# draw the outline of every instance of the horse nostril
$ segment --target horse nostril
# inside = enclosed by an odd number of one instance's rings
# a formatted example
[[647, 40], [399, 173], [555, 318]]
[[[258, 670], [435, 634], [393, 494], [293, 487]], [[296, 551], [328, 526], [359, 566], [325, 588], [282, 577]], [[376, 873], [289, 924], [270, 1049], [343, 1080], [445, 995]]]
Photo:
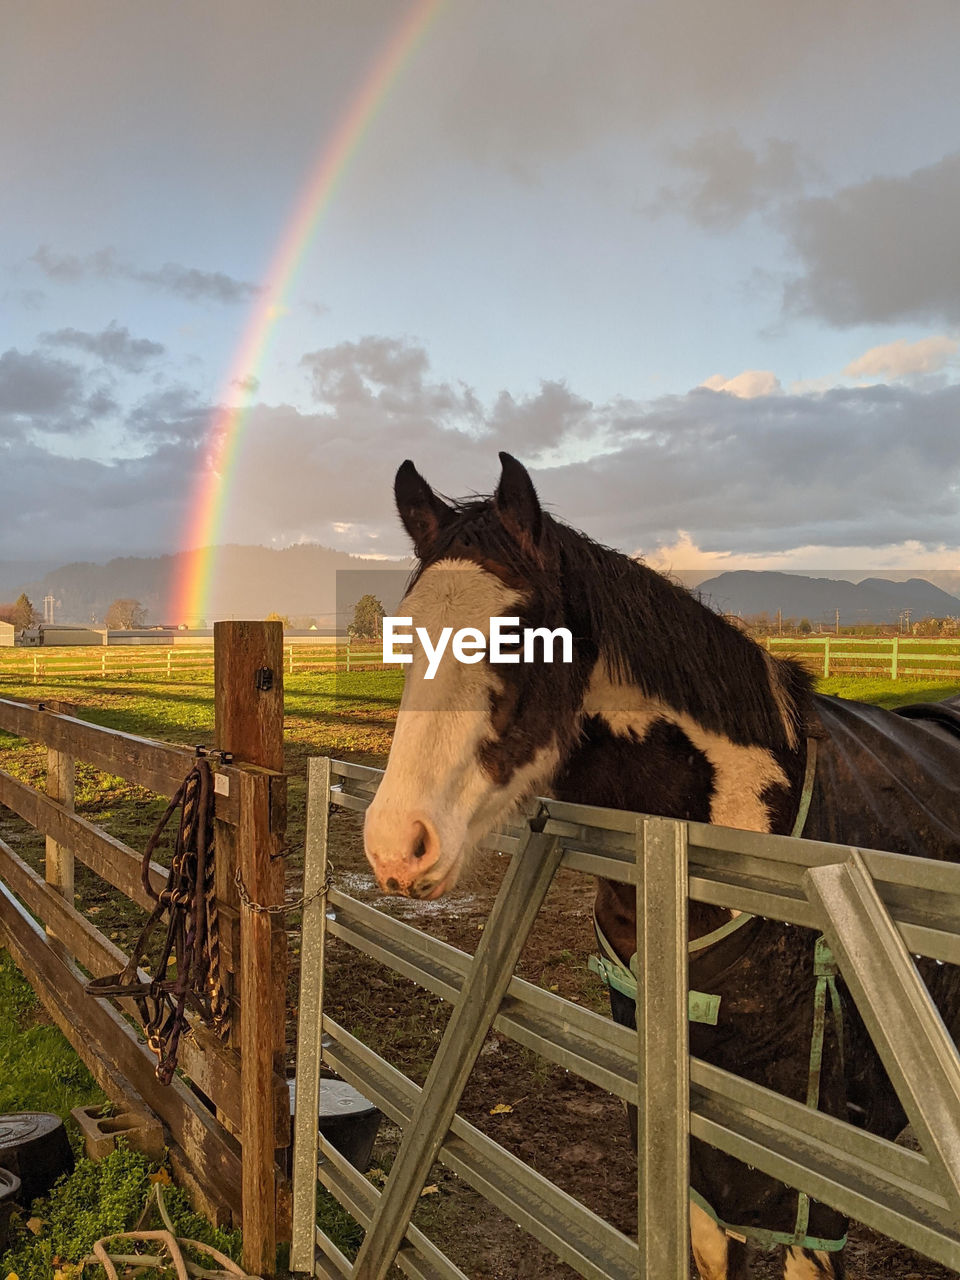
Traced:
[[398, 880], [393, 877], [391, 877], [386, 880], [385, 885], [386, 890], [390, 893], [396, 893], [399, 891], [400, 887]]
[[417, 824], [419, 828], [420, 833], [414, 844], [412, 852], [414, 858], [422, 858], [426, 852], [426, 845], [427, 835], [426, 830], [422, 824]]

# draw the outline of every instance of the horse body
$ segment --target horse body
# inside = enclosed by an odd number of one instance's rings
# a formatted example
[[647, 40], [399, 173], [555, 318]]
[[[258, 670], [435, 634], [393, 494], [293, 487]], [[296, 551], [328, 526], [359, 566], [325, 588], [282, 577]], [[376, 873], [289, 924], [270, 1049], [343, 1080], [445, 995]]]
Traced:
[[[680, 586], [543, 514], [526, 470], [503, 454], [503, 473], [495, 497], [451, 506], [436, 496], [408, 462], [397, 472], [397, 505], [421, 562], [402, 608], [419, 625], [488, 627], [490, 616], [518, 616], [522, 626], [568, 626], [576, 640], [571, 664], [460, 665], [446, 659], [436, 680], [427, 683], [415, 657], [408, 673], [388, 768], [364, 826], [367, 855], [385, 890], [435, 898], [452, 887], [469, 846], [531, 794], [786, 835], [797, 815], [810, 733], [821, 739], [817, 783], [804, 835], [958, 861], [960, 850], [951, 820], [957, 802], [943, 758], [950, 725], [931, 728], [887, 713], [812, 695], [809, 677], [794, 663], [775, 659]], [[722, 996], [717, 1026], [691, 1025], [691, 1051], [697, 1056], [803, 1102], [806, 1094], [814, 995], [814, 937], [810, 931], [755, 919], [694, 956], [690, 986]], [[692, 1186], [723, 1223], [792, 1233], [797, 1217], [797, 1192], [694, 1140], [691, 1145]], [[846, 1119], [850, 1102], [870, 1130], [894, 1137], [904, 1116], [860, 1019], [847, 1002], [845, 1071], [832, 1025], [825, 1041], [819, 1106]], [[702, 1280], [732, 1280], [744, 1274], [745, 1249], [696, 1203], [690, 1208], [694, 1251]], [[601, 880], [596, 901], [597, 923], [624, 963], [636, 950], [635, 900], [631, 888]], [[841, 1254], [796, 1246], [785, 1252], [786, 1280], [842, 1276]], [[955, 970], [929, 963], [920, 967], [950, 1027], [960, 1025], [960, 983]], [[838, 1240], [846, 1229], [841, 1214], [813, 1203], [806, 1239]], [[703, 938], [736, 913], [691, 901], [690, 938]], [[614, 1017], [633, 1023], [633, 1002], [611, 989]], [[856, 797], [839, 801], [854, 780]]]

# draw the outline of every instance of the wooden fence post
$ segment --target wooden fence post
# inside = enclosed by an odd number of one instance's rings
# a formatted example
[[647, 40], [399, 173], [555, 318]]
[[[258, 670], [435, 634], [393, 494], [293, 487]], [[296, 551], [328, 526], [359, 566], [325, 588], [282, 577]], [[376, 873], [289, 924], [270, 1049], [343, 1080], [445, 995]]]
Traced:
[[[233, 753], [238, 764], [252, 767], [240, 775], [240, 823], [233, 840], [225, 836], [226, 824], [218, 824], [218, 894], [225, 903], [238, 904], [234, 874], [238, 868], [249, 899], [263, 905], [278, 905], [284, 901], [284, 863], [278, 855], [285, 829], [286, 795], [283, 767], [283, 642], [281, 622], [216, 622], [214, 630], [214, 668], [217, 748]], [[276, 1273], [277, 1189], [274, 1170], [277, 1125], [274, 1071], [283, 1072], [286, 981], [286, 937], [283, 917], [240, 906], [239, 935], [239, 965], [235, 956], [232, 969], [239, 974], [240, 1027], [243, 1263], [248, 1272], [269, 1277]]]
[[829, 678], [830, 672], [830, 640], [829, 636], [824, 636], [824, 651], [823, 674], [823, 678]]
[[891, 669], [891, 677], [894, 681], [898, 679], [898, 657], [899, 639], [895, 636], [892, 640]]
[[[47, 762], [46, 791], [48, 796], [72, 812], [74, 804], [76, 761], [74, 755], [51, 749], [47, 749]], [[49, 835], [46, 839], [45, 881], [55, 887], [72, 908], [75, 903], [74, 874], [74, 853], [72, 849], [59, 844]], [[76, 715], [76, 706], [62, 701], [53, 701], [44, 704], [47, 710], [58, 713], [72, 716]], [[55, 936], [54, 930], [47, 926], [46, 933], [51, 937]]]

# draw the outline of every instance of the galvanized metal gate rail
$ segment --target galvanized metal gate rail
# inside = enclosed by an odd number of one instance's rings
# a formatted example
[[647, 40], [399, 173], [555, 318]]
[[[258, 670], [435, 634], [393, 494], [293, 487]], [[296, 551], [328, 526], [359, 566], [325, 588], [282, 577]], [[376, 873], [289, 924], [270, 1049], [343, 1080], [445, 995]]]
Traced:
[[[588, 1280], [664, 1280], [688, 1276], [688, 1150], [690, 1133], [956, 1270], [960, 1270], [960, 1060], [910, 958], [910, 952], [960, 964], [960, 866], [546, 800], [543, 830], [515, 827], [487, 843], [514, 856], [474, 958], [331, 888], [323, 900], [329, 804], [362, 812], [375, 794], [381, 771], [324, 759], [310, 760], [295, 1138], [292, 1268], [319, 1276], [383, 1280], [394, 1261], [414, 1280], [449, 1280], [463, 1273], [409, 1221], [434, 1159], [439, 1160]], [[689, 1056], [687, 1030], [687, 896], [824, 931], [922, 1145], [922, 1153], [906, 1150]], [[491, 1028], [633, 1104], [639, 1109], [638, 1241], [627, 1237], [458, 1116], [455, 1109], [486, 1034]], [[560, 866], [637, 886], [638, 1032], [514, 977], [514, 966], [556, 870]], [[351, 944], [455, 1005], [422, 1090], [322, 1012], [323, 953], [326, 934]], [[321, 1061], [369, 1097], [404, 1132], [401, 1145], [382, 1193], [348, 1165], [316, 1130]], [[366, 1230], [361, 1251], [353, 1263], [316, 1227], [316, 1177]]]

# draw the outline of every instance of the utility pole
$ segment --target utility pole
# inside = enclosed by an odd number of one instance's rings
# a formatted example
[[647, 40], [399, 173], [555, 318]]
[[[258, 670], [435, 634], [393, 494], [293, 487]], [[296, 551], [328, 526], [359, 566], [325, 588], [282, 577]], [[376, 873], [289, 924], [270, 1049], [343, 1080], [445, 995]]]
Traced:
[[778, 608], [777, 615], [778, 635], [782, 637], [782, 608]]

